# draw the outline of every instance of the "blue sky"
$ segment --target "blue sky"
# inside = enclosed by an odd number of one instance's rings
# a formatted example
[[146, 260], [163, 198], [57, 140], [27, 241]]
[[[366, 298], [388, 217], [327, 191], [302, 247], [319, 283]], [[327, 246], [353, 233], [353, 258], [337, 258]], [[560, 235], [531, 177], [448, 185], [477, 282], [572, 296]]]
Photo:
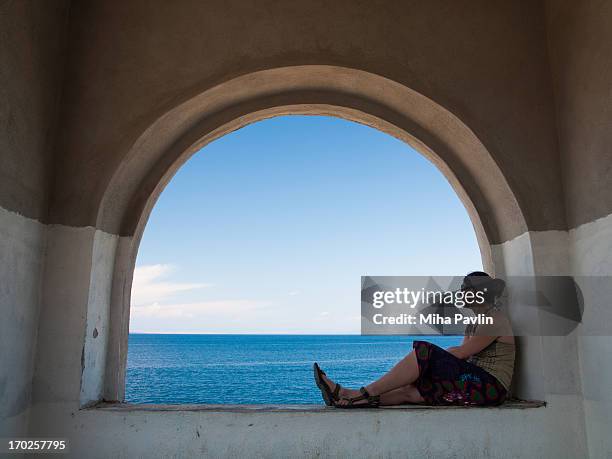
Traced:
[[161, 195], [148, 221], [139, 250], [133, 288], [130, 327], [131, 332], [190, 333], [359, 333], [361, 275], [460, 275], [482, 267], [475, 234], [466, 211], [444, 176], [420, 154], [402, 142], [372, 128], [330, 117], [287, 116], [261, 121], [220, 138], [194, 155], [178, 172]]

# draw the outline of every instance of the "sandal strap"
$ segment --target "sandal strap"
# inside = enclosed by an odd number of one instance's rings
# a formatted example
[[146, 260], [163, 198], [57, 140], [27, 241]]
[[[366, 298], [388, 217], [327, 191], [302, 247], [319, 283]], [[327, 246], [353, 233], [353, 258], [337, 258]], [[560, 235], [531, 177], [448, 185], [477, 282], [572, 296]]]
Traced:
[[[339, 394], [342, 389], [342, 386], [338, 383], [337, 382], [333, 391], [331, 391], [332, 399], [336, 401], [340, 399]], [[323, 376], [327, 376], [325, 372], [322, 369], [318, 368], [319, 373]]]
[[370, 395], [368, 391], [362, 386], [359, 390], [361, 394], [357, 396], [353, 397], [343, 397], [342, 399], [347, 401], [349, 405], [356, 406], [357, 402], [364, 401], [368, 402], [363, 404], [365, 406], [380, 407], [380, 395], [374, 396]]
[[369, 393], [365, 387], [361, 387], [359, 390], [364, 398], [365, 399], [367, 399], [368, 403], [374, 406], [378, 407], [380, 404], [380, 395], [373, 396], [369, 394]]
[[335, 387], [332, 393], [332, 396], [335, 401], [339, 400], [339, 394], [342, 388], [340, 384], [336, 383]]
[[349, 405], [353, 405], [357, 402], [364, 400], [369, 400], [363, 395], [347, 398], [344, 399], [348, 401]]
[[[337, 401], [340, 400], [340, 391], [342, 390], [342, 386], [338, 383], [335, 384], [335, 387], [333, 391], [329, 388], [329, 386], [325, 381], [321, 380], [321, 383], [326, 387], [328, 392], [331, 396], [331, 400], [332, 404]], [[323, 376], [327, 376], [325, 372], [319, 367], [317, 363], [315, 363], [315, 368], [319, 375]]]

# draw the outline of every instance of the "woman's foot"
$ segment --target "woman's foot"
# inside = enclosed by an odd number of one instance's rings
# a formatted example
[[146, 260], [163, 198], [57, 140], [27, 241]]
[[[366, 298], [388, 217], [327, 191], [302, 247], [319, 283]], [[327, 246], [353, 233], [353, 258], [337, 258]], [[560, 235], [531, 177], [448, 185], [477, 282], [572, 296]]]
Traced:
[[358, 394], [340, 398], [334, 406], [338, 408], [378, 408], [381, 404], [380, 395], [372, 396], [365, 387], [361, 387], [358, 391], [350, 391]]
[[380, 405], [380, 396], [373, 396], [363, 387], [358, 390], [344, 388], [329, 378], [323, 370], [315, 362], [313, 366], [315, 381], [321, 392], [326, 405], [342, 408], [377, 407]]
[[[333, 405], [339, 407], [347, 407], [350, 405], [351, 407], [368, 406], [372, 405], [372, 401], [362, 395], [364, 394], [360, 390], [352, 389], [348, 389], [344, 387], [340, 387], [340, 389], [337, 393], [338, 395], [334, 400]], [[325, 382], [332, 392], [335, 393], [337, 384], [329, 378], [322, 371], [321, 376], [321, 380]], [[352, 400], [357, 399], [359, 400]]]
[[372, 396], [365, 387], [355, 390], [344, 388], [329, 378], [316, 362], [313, 366], [315, 382], [321, 391], [324, 400], [326, 405], [341, 408], [375, 408], [380, 406], [380, 395]]
[[[337, 398], [333, 401], [337, 405], [348, 403], [346, 399], [353, 397], [359, 396], [360, 394], [359, 390], [348, 389], [341, 386], [337, 394]], [[336, 393], [336, 388], [337, 384], [329, 378], [323, 372], [320, 377], [327, 385], [330, 389], [332, 393]]]
[[327, 406], [336, 406], [340, 400], [345, 398], [349, 398], [354, 396], [358, 396], [360, 392], [344, 388], [340, 384], [336, 383], [327, 377], [326, 373], [322, 370], [316, 362], [313, 365], [314, 376], [315, 382], [320, 391], [324, 401]]

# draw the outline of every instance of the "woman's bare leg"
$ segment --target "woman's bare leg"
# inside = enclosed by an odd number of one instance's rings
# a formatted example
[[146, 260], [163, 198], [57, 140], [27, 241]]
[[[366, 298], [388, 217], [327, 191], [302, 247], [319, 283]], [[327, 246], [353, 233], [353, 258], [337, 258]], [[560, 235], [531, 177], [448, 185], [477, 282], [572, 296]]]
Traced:
[[405, 386], [410, 385], [416, 381], [419, 375], [419, 369], [416, 357], [414, 351], [413, 351], [398, 363], [388, 372], [380, 378], [367, 386], [366, 389], [371, 396], [380, 395]]
[[415, 385], [407, 385], [380, 395], [380, 405], [385, 406], [390, 406], [406, 404], [420, 404], [425, 402]]
[[[369, 385], [365, 387], [371, 396], [381, 395], [397, 389], [404, 388], [411, 385], [415, 382], [419, 375], [419, 370], [414, 350], [398, 363], [388, 372], [380, 378]], [[341, 400], [337, 404], [345, 404], [349, 402], [342, 400], [342, 398], [358, 397], [361, 393], [357, 390], [342, 388], [339, 395]], [[322, 376], [332, 391], [335, 389], [335, 382], [325, 376]], [[392, 401], [400, 398], [399, 393], [395, 393], [388, 401]], [[403, 389], [409, 391], [411, 396], [415, 395], [412, 389]], [[388, 403], [393, 404], [410, 403], [405, 401], [398, 403]]]

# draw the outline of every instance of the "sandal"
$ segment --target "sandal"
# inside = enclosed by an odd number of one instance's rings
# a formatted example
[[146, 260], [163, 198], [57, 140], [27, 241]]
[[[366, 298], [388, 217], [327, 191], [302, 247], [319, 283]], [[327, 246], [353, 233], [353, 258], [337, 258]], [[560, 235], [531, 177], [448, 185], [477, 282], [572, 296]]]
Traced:
[[332, 391], [327, 383], [323, 380], [322, 376], [326, 376], [326, 373], [322, 370], [320, 368], [316, 362], [313, 366], [315, 383], [320, 390], [324, 401], [327, 406], [333, 406], [339, 399], [339, 393], [342, 388], [340, 384], [336, 383], [334, 390]]
[[[354, 397], [347, 398], [343, 397], [342, 400], [347, 400], [349, 404], [340, 405], [334, 402], [334, 406], [338, 408], [348, 409], [359, 408], [378, 408], [380, 405], [380, 395], [371, 396], [365, 388], [366, 387], [362, 387], [358, 390], [361, 392], [361, 395]], [[363, 400], [367, 401], [364, 403], [357, 403], [362, 401]]]

